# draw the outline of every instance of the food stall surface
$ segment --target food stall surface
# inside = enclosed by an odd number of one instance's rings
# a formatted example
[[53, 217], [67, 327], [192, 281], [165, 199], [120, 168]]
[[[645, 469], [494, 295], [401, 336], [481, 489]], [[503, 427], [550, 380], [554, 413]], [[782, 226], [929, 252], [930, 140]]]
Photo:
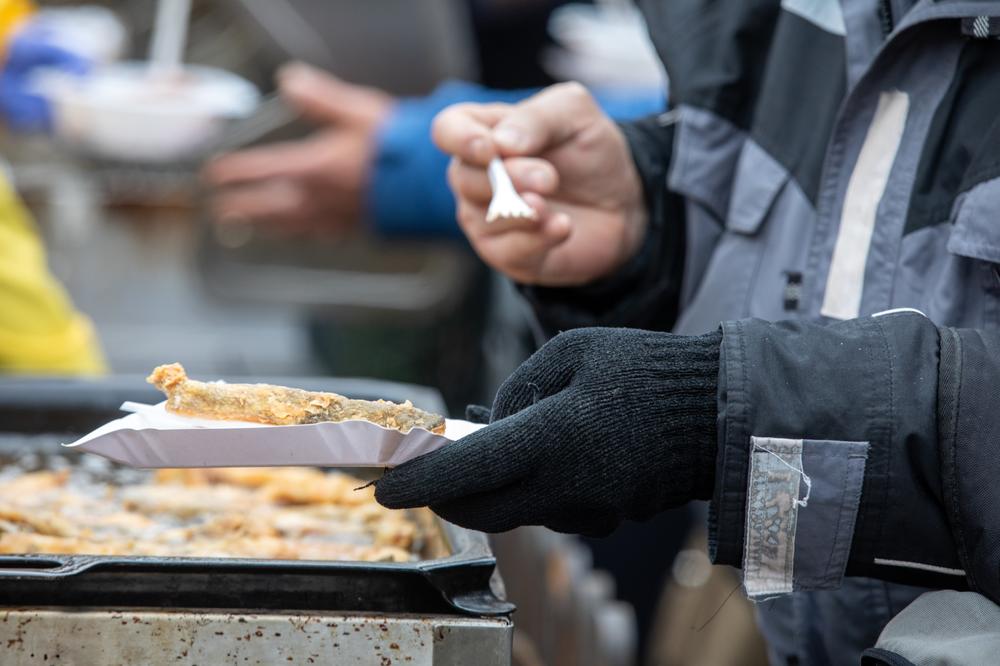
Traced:
[[[513, 605], [503, 600], [502, 585], [485, 535], [438, 522], [447, 549], [404, 562], [319, 561], [208, 557], [162, 557], [16, 554], [0, 556], [0, 664], [108, 664], [359, 664], [498, 665], [511, 663]], [[148, 400], [150, 387], [138, 377], [114, 377], [94, 380], [0, 379], [0, 464], [31, 471], [66, 457], [59, 444], [117, 414], [122, 399]], [[309, 387], [361, 398], [409, 399], [429, 410], [443, 409], [440, 395], [429, 389], [385, 382], [313, 378]], [[122, 483], [147, 474], [140, 471], [122, 470]]]
[[106, 666], [141, 664], [186, 664], [197, 666], [224, 664], [361, 664], [430, 666], [457, 665], [497, 666], [510, 664], [513, 626], [507, 618], [465, 618], [441, 616], [310, 614], [306, 615], [206, 613], [199, 612], [10, 610], [0, 612], [0, 645], [5, 646], [3, 664], [100, 664]]

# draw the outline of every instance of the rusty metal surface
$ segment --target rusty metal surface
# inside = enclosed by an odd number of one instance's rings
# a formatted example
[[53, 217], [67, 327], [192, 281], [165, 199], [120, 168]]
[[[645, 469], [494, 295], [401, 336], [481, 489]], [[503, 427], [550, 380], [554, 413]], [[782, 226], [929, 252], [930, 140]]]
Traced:
[[362, 615], [320, 614], [313, 615], [205, 613], [193, 612], [0, 609], [0, 652], [3, 666], [36, 664], [72, 666], [164, 665], [211, 666], [226, 664], [267, 665], [350, 664], [384, 666], [510, 666], [513, 624], [505, 618], [478, 619], [448, 616]]

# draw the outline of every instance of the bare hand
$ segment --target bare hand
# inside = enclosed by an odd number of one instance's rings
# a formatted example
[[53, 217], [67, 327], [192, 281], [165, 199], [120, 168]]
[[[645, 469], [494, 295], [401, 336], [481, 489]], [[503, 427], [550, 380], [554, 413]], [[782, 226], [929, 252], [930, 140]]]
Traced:
[[[446, 108], [434, 121], [433, 134], [437, 146], [454, 157], [447, 173], [458, 203], [458, 222], [482, 260], [520, 283], [548, 286], [579, 286], [611, 274], [637, 252], [645, 235], [647, 222], [640, 182], [622, 133], [581, 85], [572, 83], [553, 86], [517, 105], [461, 104]], [[491, 194], [485, 167], [496, 154], [502, 156], [516, 188], [538, 213], [538, 220], [500, 220], [487, 224], [485, 217]]]
[[378, 90], [346, 83], [316, 68], [297, 63], [282, 68], [278, 75], [279, 90], [284, 99], [303, 116], [321, 126], [315, 133], [304, 139], [251, 148], [216, 158], [204, 169], [203, 178], [214, 189], [212, 208], [215, 218], [221, 222], [277, 222], [287, 231], [310, 229], [339, 232], [353, 228], [361, 219], [378, 128], [391, 111], [394, 102], [392, 97]]

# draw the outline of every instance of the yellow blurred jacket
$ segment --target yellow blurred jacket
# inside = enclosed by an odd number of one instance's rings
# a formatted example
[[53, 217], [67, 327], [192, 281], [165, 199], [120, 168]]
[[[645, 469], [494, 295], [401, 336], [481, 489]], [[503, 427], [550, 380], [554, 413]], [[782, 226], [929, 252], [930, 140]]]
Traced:
[[[48, 270], [44, 250], [33, 221], [8, 183], [0, 178], [0, 373], [49, 374], [98, 374], [105, 371], [105, 364], [91, 322], [75, 310], [61, 286]], [[0, 0], [0, 52], [4, 49], [12, 33], [37, 9], [31, 0]]]
[[105, 364], [91, 322], [75, 310], [63, 289], [48, 270], [44, 250], [33, 221], [7, 182], [0, 180], [0, 373], [51, 374], [97, 374], [105, 371]]
[[22, 22], [36, 11], [36, 5], [30, 0], [0, 0], [0, 44], [6, 45], [11, 35]]

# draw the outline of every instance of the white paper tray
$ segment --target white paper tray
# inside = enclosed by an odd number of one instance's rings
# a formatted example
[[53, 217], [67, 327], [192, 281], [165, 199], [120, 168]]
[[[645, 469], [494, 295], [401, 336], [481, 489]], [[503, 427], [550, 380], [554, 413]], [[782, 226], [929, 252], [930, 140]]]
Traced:
[[189, 418], [167, 412], [163, 403], [152, 405], [124, 403], [122, 409], [133, 413], [110, 422], [65, 447], [96, 454], [129, 466], [139, 468], [252, 467], [277, 466], [392, 467], [439, 448], [483, 426], [465, 421], [448, 419], [444, 436], [415, 428], [406, 434], [362, 420], [287, 426], [275, 426], [250, 423]]

